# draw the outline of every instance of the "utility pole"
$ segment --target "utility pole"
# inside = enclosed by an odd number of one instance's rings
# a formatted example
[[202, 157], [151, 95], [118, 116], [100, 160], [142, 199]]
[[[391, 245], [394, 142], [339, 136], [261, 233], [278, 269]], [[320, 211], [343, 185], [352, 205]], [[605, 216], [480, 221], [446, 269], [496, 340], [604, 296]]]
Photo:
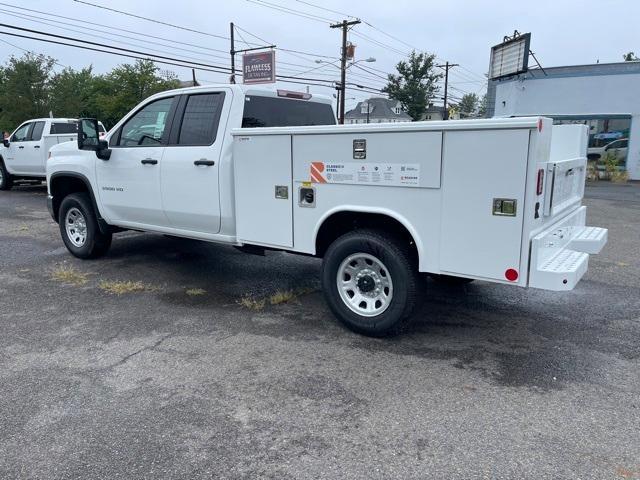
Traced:
[[444, 99], [444, 109], [443, 120], [448, 120], [449, 116], [447, 104], [448, 94], [448, 81], [449, 69], [460, 65], [456, 64], [451, 64], [447, 61], [444, 65], [435, 65], [440, 68], [444, 68], [445, 72], [445, 76]]
[[230, 39], [231, 45], [230, 49], [231, 61], [231, 67], [230, 84], [236, 84], [235, 77], [235, 56], [234, 31], [235, 30], [233, 21], [230, 24]]
[[343, 20], [342, 22], [330, 25], [330, 28], [342, 28], [341, 68], [340, 95], [339, 110], [339, 123], [344, 124], [346, 80], [347, 42], [347, 33], [350, 26], [356, 25], [361, 23], [361, 21], [356, 19], [352, 21]]

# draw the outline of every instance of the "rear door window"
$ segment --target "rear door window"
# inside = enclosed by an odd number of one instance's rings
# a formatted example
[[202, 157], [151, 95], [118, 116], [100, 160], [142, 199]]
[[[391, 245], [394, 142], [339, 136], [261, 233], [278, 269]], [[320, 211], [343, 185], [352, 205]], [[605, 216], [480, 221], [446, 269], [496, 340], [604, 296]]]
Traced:
[[215, 141], [224, 99], [224, 92], [216, 92], [214, 93], [198, 94], [189, 96], [186, 103], [181, 123], [177, 141], [177, 145], [184, 145], [201, 146], [212, 145]]
[[245, 98], [242, 128], [263, 127], [298, 126], [325, 125], [334, 125], [336, 122], [332, 107], [328, 104], [309, 101], [251, 95], [247, 95]]
[[51, 124], [50, 130], [50, 134], [77, 134], [77, 122], [55, 122]]
[[43, 131], [44, 130], [45, 122], [43, 121], [37, 121], [39, 122], [35, 122], [30, 137], [32, 141], [37, 141], [41, 140]]

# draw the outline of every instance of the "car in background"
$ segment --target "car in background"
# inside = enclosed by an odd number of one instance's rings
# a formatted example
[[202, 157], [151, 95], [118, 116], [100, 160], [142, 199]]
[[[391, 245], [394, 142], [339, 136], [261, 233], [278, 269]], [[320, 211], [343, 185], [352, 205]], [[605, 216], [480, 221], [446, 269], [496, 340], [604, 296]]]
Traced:
[[618, 160], [618, 163], [623, 163], [626, 161], [628, 149], [628, 138], [620, 138], [600, 147], [592, 147], [587, 149], [587, 159], [591, 161], [602, 161], [608, 152], [615, 154]]
[[[11, 188], [15, 181], [27, 180], [44, 181], [46, 176], [46, 163], [50, 148], [55, 145], [60, 143], [77, 140], [77, 119], [59, 118], [41, 118], [26, 121], [17, 128], [0, 146], [0, 190], [7, 190]], [[101, 136], [106, 135], [106, 130], [100, 121]]]

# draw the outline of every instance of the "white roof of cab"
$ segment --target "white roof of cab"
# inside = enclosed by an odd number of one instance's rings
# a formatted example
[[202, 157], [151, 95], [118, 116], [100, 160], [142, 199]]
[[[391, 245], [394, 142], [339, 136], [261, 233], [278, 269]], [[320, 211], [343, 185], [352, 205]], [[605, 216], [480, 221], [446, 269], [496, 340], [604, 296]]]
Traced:
[[[232, 90], [240, 95], [252, 95], [278, 98], [278, 90], [291, 91], [297, 93], [307, 93], [284, 89], [279, 89], [274, 86], [270, 87], [238, 84], [216, 84], [210, 85], [194, 87], [180, 88], [161, 92], [149, 98], [161, 98], [165, 96], [180, 94], [201, 93], [220, 91], [220, 89]], [[307, 101], [321, 103], [333, 104], [333, 100], [330, 96], [318, 94], [312, 94], [311, 98]]]

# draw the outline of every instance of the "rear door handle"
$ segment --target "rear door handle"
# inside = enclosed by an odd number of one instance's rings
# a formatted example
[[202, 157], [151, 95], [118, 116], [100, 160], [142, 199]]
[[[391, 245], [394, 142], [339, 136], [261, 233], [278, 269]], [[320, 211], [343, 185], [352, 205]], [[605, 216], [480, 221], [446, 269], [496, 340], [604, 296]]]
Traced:
[[158, 160], [149, 158], [148, 158], [141, 160], [141, 162], [144, 165], [148, 164], [152, 165], [156, 165], [158, 162]]
[[34, 148], [38, 149], [41, 147], [39, 145], [35, 145]]
[[215, 161], [203, 159], [198, 160], [194, 161], [194, 165], [199, 166], [213, 166], [215, 165]]
[[21, 149], [24, 149], [24, 146], [20, 146], [17, 148]]

